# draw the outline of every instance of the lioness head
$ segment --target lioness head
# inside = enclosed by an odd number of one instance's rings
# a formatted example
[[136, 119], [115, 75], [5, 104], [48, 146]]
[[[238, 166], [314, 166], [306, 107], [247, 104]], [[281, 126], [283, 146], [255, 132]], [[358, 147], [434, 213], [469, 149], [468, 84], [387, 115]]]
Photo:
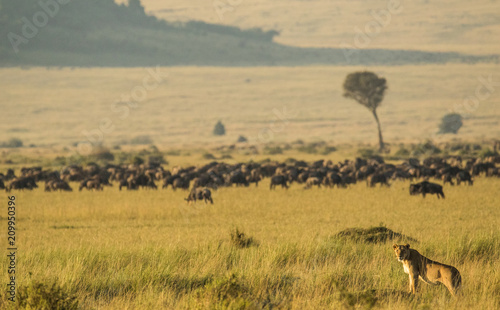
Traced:
[[408, 258], [410, 253], [410, 245], [408, 244], [404, 245], [400, 245], [394, 244], [393, 247], [394, 250], [398, 261], [402, 261]]

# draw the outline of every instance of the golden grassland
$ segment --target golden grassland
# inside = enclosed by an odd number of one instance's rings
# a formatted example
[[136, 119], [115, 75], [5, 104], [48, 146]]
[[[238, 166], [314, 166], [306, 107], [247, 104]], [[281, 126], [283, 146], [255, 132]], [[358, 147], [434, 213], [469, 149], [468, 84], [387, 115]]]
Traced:
[[[75, 296], [83, 309], [220, 309], [225, 308], [242, 309], [277, 308], [296, 309], [357, 308], [416, 309], [497, 309], [500, 305], [500, 238], [499, 179], [476, 178], [474, 186], [444, 186], [445, 198], [408, 196], [409, 182], [397, 181], [388, 188], [367, 188], [363, 182], [345, 189], [316, 188], [307, 190], [295, 184], [288, 190], [269, 191], [267, 178], [259, 187], [241, 188], [221, 188], [213, 193], [214, 205], [199, 203], [188, 205], [183, 199], [188, 192], [167, 190], [118, 191], [117, 187], [106, 187], [103, 192], [46, 193], [40, 188], [32, 192], [16, 192], [17, 210], [18, 284], [21, 288], [35, 281], [49, 283], [53, 281], [64, 287], [68, 294]], [[375, 244], [336, 239], [335, 234], [349, 227], [368, 227], [382, 225], [419, 240], [410, 244], [428, 258], [456, 266], [460, 270], [463, 280], [462, 294], [456, 298], [451, 297], [444, 286], [433, 287], [423, 284], [417, 297], [408, 296], [408, 278], [393, 254], [391, 241]], [[246, 249], [231, 244], [230, 231], [237, 227], [257, 242]], [[1, 265], [4, 271], [8, 259], [2, 254]], [[0, 203], [6, 207], [7, 199], [3, 194]], [[6, 224], [6, 213], [1, 215], [4, 229]]]
[[[376, 125], [370, 112], [356, 102], [342, 97], [342, 84], [347, 74], [360, 70], [371, 70], [387, 79], [389, 88], [386, 97], [378, 111], [385, 139], [389, 143], [421, 142], [430, 139], [437, 141], [448, 141], [453, 138], [474, 142], [484, 139], [498, 138], [500, 134], [500, 93], [498, 89], [498, 64], [450, 64], [434, 65], [383, 67], [269, 67], [247, 68], [182, 67], [160, 68], [159, 72], [167, 77], [157, 87], [146, 92], [146, 98], [130, 108], [123, 103], [150, 73], [144, 68], [71, 69], [19, 68], [0, 68], [0, 89], [3, 95], [1, 105], [0, 142], [13, 138], [20, 138], [26, 146], [33, 145], [44, 148], [53, 149], [55, 153], [74, 152], [74, 145], [87, 139], [85, 132], [95, 132], [105, 120], [112, 129], [103, 134], [101, 142], [108, 147], [129, 143], [135, 138], [148, 144], [153, 143], [161, 148], [210, 146], [235, 143], [240, 135], [246, 136], [250, 144], [262, 144], [270, 142], [315, 141], [327, 141], [335, 144], [346, 143], [377, 143]], [[436, 136], [441, 118], [451, 112], [465, 113], [464, 125], [457, 135]], [[475, 96], [477, 87], [482, 87], [480, 79], [490, 77], [495, 85], [490, 93], [484, 87], [480, 89], [480, 100], [468, 107], [464, 106], [464, 98]], [[214, 137], [212, 131], [218, 119], [226, 126], [226, 136]], [[128, 108], [126, 116], [123, 111], [117, 108]]]
[[[354, 46], [354, 39], [357, 34], [356, 27], [370, 37], [369, 44], [357, 47], [370, 48], [403, 49], [438, 51], [455, 51], [473, 54], [496, 54], [500, 49], [498, 40], [493, 39], [500, 36], [500, 26], [498, 15], [500, 5], [497, 1], [483, 0], [473, 2], [452, 0], [434, 1], [385, 1], [341, 0], [333, 2], [328, 0], [305, 1], [299, 0], [280, 0], [270, 1], [264, 0], [240, 1], [172, 0], [167, 2], [158, 0], [142, 0], [147, 12], [170, 21], [188, 21], [193, 19], [245, 28], [257, 28], [280, 30], [280, 36], [276, 37], [277, 42], [289, 45], [312, 47], [343, 47], [344, 42]], [[365, 26], [377, 21], [372, 12], [377, 12], [385, 25], [379, 32], [372, 27], [368, 32]], [[389, 3], [400, 7], [395, 13], [388, 17], [378, 12], [388, 9]], [[363, 45], [365, 39], [359, 39]]]

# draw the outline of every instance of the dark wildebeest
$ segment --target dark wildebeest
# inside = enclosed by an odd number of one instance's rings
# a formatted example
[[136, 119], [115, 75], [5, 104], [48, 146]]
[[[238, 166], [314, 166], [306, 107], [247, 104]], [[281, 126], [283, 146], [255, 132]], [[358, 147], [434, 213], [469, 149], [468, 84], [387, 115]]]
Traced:
[[275, 175], [271, 177], [270, 188], [271, 190], [275, 188], [276, 185], [281, 185], [283, 189], [284, 188], [288, 189], [287, 180], [286, 176], [282, 175]]
[[323, 179], [323, 183], [328, 186], [330, 187], [337, 186], [339, 189], [342, 185], [342, 187], [346, 187], [345, 186], [343, 182], [342, 177], [338, 174], [334, 172], [329, 172], [325, 178]]
[[5, 189], [5, 185], [2, 179], [0, 179], [0, 189]]
[[443, 184], [450, 183], [450, 185], [454, 186], [453, 180], [451, 175], [452, 174], [446, 173], [442, 175]]
[[378, 183], [381, 185], [379, 186], [385, 185], [389, 187], [390, 186], [388, 182], [387, 183], [387, 178], [385, 174], [381, 173], [377, 174], [370, 175], [367, 179], [367, 185], [370, 185], [368, 186], [373, 187]]
[[185, 189], [183, 190], [187, 190], [189, 189], [190, 181], [189, 179], [181, 178], [183, 177], [179, 177], [174, 180], [173, 179], [172, 186], [173, 190], [175, 190], [178, 188]]
[[208, 200], [212, 204], [213, 204], [213, 200], [211, 196], [211, 191], [207, 188], [193, 188], [190, 193], [188, 197], [184, 199], [188, 202], [192, 201], [196, 202], [196, 200], [204, 200], [206, 204]]
[[31, 190], [38, 187], [33, 177], [18, 177], [20, 178], [16, 178], [8, 185], [10, 186], [6, 187], [6, 191], [9, 192], [13, 189], [21, 190], [26, 189]]
[[95, 189], [96, 190], [103, 190], [103, 188], [99, 181], [95, 179], [87, 179], [89, 180], [85, 180], [80, 183], [79, 191], [80, 191], [84, 188], [86, 188], [89, 190]]
[[432, 183], [425, 181], [415, 184], [411, 184], [409, 190], [411, 195], [423, 194], [424, 199], [426, 194], [436, 194], [439, 200], [440, 197], [445, 198], [445, 196], [442, 189], [442, 186], [438, 184]]
[[468, 182], [468, 185], [473, 185], [473, 182], [471, 178], [471, 174], [467, 171], [466, 170], [462, 170], [458, 172], [456, 176], [457, 185], [460, 185], [462, 181], [463, 182]]
[[308, 189], [315, 185], [319, 188], [321, 187], [321, 182], [319, 178], [315, 177], [310, 177], [306, 180], [306, 184], [305, 189]]
[[72, 191], [72, 189], [67, 182], [66, 182], [62, 180], [50, 180], [46, 182], [45, 187], [45, 191], [54, 191], [58, 190], [63, 191]]

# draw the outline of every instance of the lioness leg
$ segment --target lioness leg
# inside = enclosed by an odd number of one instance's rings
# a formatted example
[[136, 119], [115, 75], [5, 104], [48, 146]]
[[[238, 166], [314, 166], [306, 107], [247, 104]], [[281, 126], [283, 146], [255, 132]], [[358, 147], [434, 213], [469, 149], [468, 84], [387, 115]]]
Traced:
[[410, 277], [410, 293], [415, 294], [417, 293], [418, 285], [418, 274], [410, 274], [409, 279]]

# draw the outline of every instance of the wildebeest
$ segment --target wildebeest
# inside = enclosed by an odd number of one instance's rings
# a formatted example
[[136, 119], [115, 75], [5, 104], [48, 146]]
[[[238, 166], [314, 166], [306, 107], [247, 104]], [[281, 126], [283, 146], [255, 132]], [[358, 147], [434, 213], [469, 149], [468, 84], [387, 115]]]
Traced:
[[469, 172], [465, 170], [462, 170], [458, 172], [456, 176], [457, 185], [460, 185], [462, 181], [463, 182], [468, 182], [468, 185], [473, 185], [473, 181]]
[[445, 198], [445, 196], [442, 189], [442, 186], [438, 184], [427, 182], [429, 181], [425, 181], [415, 184], [411, 184], [409, 189], [410, 195], [413, 195], [422, 194], [425, 199], [425, 194], [436, 194], [439, 200], [440, 197]]
[[18, 177], [20, 178], [16, 178], [8, 185], [10, 186], [6, 187], [6, 191], [9, 192], [13, 189], [16, 189], [21, 190], [26, 189], [31, 190], [38, 187], [33, 177]]
[[442, 178], [443, 182], [443, 184], [449, 183], [453, 186], [454, 185], [453, 180], [451, 174], [447, 173], [445, 174], [443, 174], [441, 178]]
[[382, 186], [383, 185], [390, 186], [388, 182], [387, 183], [387, 178], [384, 173], [380, 173], [378, 174], [374, 174], [369, 176], [367, 180], [367, 185], [370, 185], [368, 186], [373, 187], [378, 183]]
[[190, 181], [189, 179], [185, 179], [180, 177], [173, 180], [172, 185], [172, 186], [175, 191], [178, 187], [179, 188], [187, 190], [189, 189]]
[[319, 188], [321, 187], [321, 182], [319, 178], [315, 177], [309, 177], [306, 182], [306, 184], [305, 188], [308, 189], [315, 185]]
[[188, 197], [184, 199], [188, 202], [192, 201], [196, 202], [196, 200], [204, 200], [206, 204], [208, 200], [212, 204], [213, 204], [213, 200], [211, 196], [211, 191], [207, 188], [193, 188], [188, 196]]
[[80, 183], [79, 190], [80, 191], [84, 188], [85, 188], [89, 190], [95, 189], [96, 190], [101, 190], [102, 192], [103, 188], [101, 184], [100, 184], [98, 180], [92, 179], [88, 179], [86, 180], [85, 180]]
[[72, 189], [66, 181], [54, 179], [55, 180], [50, 180], [45, 183], [45, 191], [49, 191], [47, 192], [59, 190], [62, 191], [72, 191]]
[[275, 188], [276, 185], [281, 185], [283, 189], [284, 188], [288, 189], [287, 180], [287, 178], [283, 175], [275, 175], [271, 177], [270, 188], [271, 190]]

